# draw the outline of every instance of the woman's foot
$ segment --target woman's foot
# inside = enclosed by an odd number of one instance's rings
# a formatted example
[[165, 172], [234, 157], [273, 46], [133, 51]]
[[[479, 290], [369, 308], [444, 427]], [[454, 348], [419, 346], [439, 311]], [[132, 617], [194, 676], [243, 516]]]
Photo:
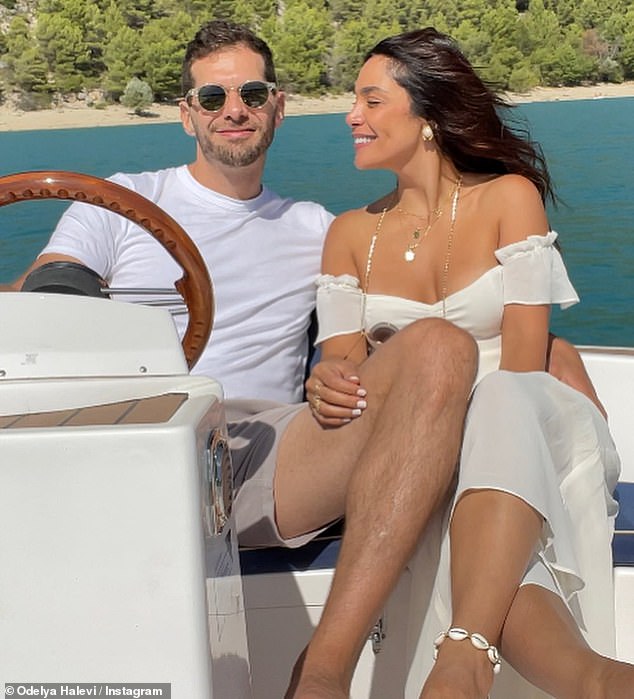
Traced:
[[424, 685], [420, 699], [487, 699], [490, 690], [493, 683], [493, 667], [487, 656], [486, 652], [475, 648], [468, 639], [461, 641], [455, 641], [446, 639], [440, 648], [437, 659]]

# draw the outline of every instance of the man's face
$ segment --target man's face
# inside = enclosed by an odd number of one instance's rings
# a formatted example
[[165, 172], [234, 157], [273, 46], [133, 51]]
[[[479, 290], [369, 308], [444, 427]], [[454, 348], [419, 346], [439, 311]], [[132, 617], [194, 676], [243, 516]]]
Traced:
[[241, 98], [237, 88], [249, 81], [264, 81], [264, 62], [261, 56], [245, 46], [238, 45], [215, 52], [192, 63], [191, 70], [195, 88], [210, 84], [220, 85], [227, 90], [224, 105], [217, 111], [211, 112], [203, 110], [195, 97], [189, 105], [184, 100], [181, 104], [181, 118], [186, 131], [196, 137], [200, 150], [208, 163], [235, 167], [246, 167], [263, 158], [273, 139], [275, 129], [283, 118], [284, 95], [278, 92], [270, 93], [265, 104], [257, 108], [248, 107]]

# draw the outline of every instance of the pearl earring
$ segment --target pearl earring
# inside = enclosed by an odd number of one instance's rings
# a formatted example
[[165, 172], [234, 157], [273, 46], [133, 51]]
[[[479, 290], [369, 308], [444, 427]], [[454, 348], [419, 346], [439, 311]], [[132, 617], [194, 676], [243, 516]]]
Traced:
[[434, 139], [434, 132], [429, 124], [425, 124], [422, 128], [421, 133], [423, 140], [428, 142]]

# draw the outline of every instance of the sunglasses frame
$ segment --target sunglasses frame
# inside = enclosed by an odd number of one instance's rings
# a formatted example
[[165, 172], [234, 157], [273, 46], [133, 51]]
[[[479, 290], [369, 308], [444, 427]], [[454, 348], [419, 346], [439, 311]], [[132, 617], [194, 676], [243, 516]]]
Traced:
[[[262, 109], [267, 103], [272, 95], [276, 93], [278, 88], [276, 83], [263, 80], [253, 79], [244, 82], [238, 86], [226, 87], [217, 83], [207, 83], [198, 87], [190, 88], [183, 98], [190, 107], [194, 99], [201, 110], [206, 113], [211, 114], [216, 114], [223, 110], [225, 106], [230, 92], [236, 90], [242, 102], [248, 109], [257, 110]], [[217, 109], [213, 110], [207, 109], [200, 103], [199, 92], [205, 88], [212, 86], [224, 90], [224, 100], [221, 106]], [[267, 98], [262, 105], [253, 107], [247, 104], [242, 95], [243, 87], [255, 83], [266, 87], [268, 93]]]

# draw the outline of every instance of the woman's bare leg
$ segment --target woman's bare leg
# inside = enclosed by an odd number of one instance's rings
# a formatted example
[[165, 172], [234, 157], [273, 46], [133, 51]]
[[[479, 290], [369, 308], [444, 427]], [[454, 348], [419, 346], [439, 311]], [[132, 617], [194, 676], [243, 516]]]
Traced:
[[[522, 500], [506, 493], [490, 490], [466, 492], [456, 506], [451, 526], [452, 625], [482, 634], [492, 644], [499, 644], [502, 655], [524, 678], [558, 699], [610, 699], [634, 697], [634, 666], [606, 658], [593, 651], [585, 641], [568, 609], [558, 596], [543, 587], [531, 584], [518, 587], [530, 560], [541, 531], [542, 517]], [[490, 690], [493, 679], [492, 666], [485, 653], [474, 648], [468, 640], [458, 642], [446, 640], [440, 648], [437, 661], [423, 689], [421, 699], [484, 699]]]
[[[493, 645], [498, 645], [507, 616], [541, 533], [543, 522], [541, 515], [518, 497], [496, 490], [471, 490], [461, 497], [454, 510], [450, 531], [451, 550], [452, 626], [481, 634]], [[486, 699], [493, 681], [493, 667], [484, 651], [475, 649], [469, 640], [455, 641], [447, 639], [440, 648], [437, 661], [423, 688], [421, 699]]]
[[606, 658], [593, 651], [587, 644], [570, 612], [559, 596], [538, 585], [524, 585], [518, 590], [506, 620], [502, 636], [502, 652], [505, 658], [521, 675], [544, 691], [559, 699], [624, 699], [634, 696], [634, 666]]

